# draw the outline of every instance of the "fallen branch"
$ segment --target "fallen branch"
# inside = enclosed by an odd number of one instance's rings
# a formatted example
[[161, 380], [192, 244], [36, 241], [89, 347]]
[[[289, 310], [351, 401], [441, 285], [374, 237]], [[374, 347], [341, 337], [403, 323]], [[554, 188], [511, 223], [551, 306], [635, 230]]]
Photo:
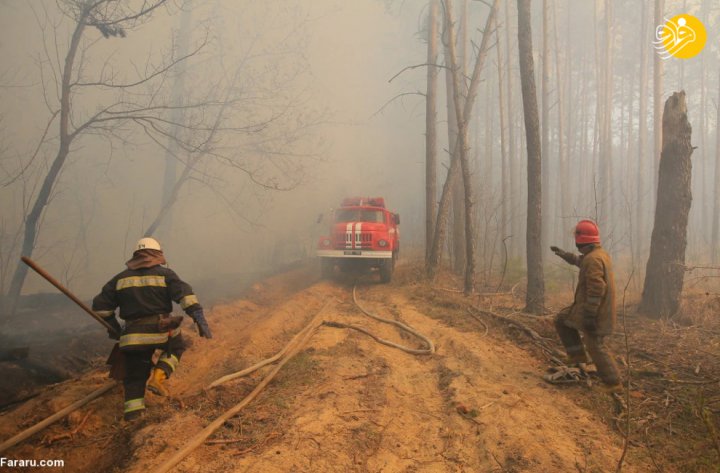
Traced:
[[206, 440], [204, 444], [211, 445], [215, 445], [220, 444], [222, 445], [227, 444], [236, 443], [249, 440], [247, 439], [249, 438], [242, 437], [238, 438], [226, 439]]
[[271, 432], [267, 437], [260, 442], [252, 446], [235, 453], [233, 455], [237, 456], [245, 454], [257, 448], [265, 445], [269, 441], [275, 438], [280, 437], [280, 434], [276, 432]]
[[68, 406], [31, 427], [19, 433], [11, 438], [0, 444], [0, 454], [19, 443], [25, 440], [58, 420], [63, 418], [72, 412], [83, 406], [102, 395], [114, 387], [118, 383], [110, 383], [99, 388], [80, 400]]
[[483, 326], [485, 330], [483, 337], [488, 335], [489, 331], [489, 328], [487, 324], [478, 316], [472, 312], [470, 308], [467, 309], [468, 314]]
[[660, 380], [663, 381], [676, 384], [699, 385], [703, 385], [712, 384], [720, 382], [720, 380], [716, 379], [706, 380], [677, 380], [666, 378]]
[[84, 415], [81, 421], [76, 428], [72, 429], [71, 431], [62, 433], [51, 437], [47, 437], [43, 439], [43, 443], [48, 446], [55, 442], [59, 440], [66, 439], [72, 439], [78, 434], [85, 424], [92, 412], [92, 408]]
[[563, 365], [566, 364], [561, 361], [564, 355], [557, 350], [547, 345], [546, 339], [538, 334], [535, 330], [520, 322], [493, 312], [472, 307], [467, 309], [472, 313], [471, 310], [476, 310], [482, 314], [490, 316], [500, 321], [516, 328], [520, 330], [531, 338], [539, 348], [549, 355], [552, 361], [559, 365]]
[[502, 286], [506, 273], [508, 261], [508, 253], [507, 249], [506, 240], [512, 236], [510, 235], [502, 239], [504, 260], [503, 267], [503, 271], [502, 271], [500, 280], [496, 289], [496, 292], [498, 292]]

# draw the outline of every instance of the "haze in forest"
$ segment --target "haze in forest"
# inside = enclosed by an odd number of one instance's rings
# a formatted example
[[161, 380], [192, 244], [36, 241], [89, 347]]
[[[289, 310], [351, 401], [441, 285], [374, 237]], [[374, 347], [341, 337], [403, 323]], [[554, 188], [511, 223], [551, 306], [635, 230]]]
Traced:
[[[423, 255], [425, 240], [425, 112], [428, 1], [259, 1], [169, 2], [121, 35], [90, 26], [83, 32], [75, 77], [86, 86], [78, 87], [72, 107], [75, 120], [87, 119], [109, 104], [147, 101], [151, 94], [155, 104], [197, 104], [179, 115], [165, 109], [149, 122], [137, 117], [109, 128], [96, 127], [76, 138], [42, 215], [33, 257], [85, 298], [122, 267], [133, 246], [161, 210], [167, 161], [174, 161], [176, 177], [190, 161], [195, 165], [155, 235], [163, 242], [170, 265], [192, 281], [228, 278], [235, 274], [270, 269], [313, 254], [316, 238], [325, 231], [330, 210], [348, 195], [384, 196], [390, 207], [401, 215], [403, 255]], [[657, 156], [654, 141], [654, 2], [635, 0], [626, 2], [547, 1], [547, 35], [543, 36], [543, 2], [533, 2], [533, 47], [540, 109], [546, 102], [543, 187], [544, 263], [547, 275], [571, 284], [571, 279], [550, 256], [550, 243], [572, 249], [572, 228], [580, 217], [601, 221], [605, 246], [612, 252], [624, 274], [635, 271], [634, 289], [640, 290], [654, 216]], [[0, 94], [0, 292], [6, 293], [18, 261], [24, 219], [58, 150], [57, 120], [49, 120], [58, 106], [59, 74], [74, 31], [72, 1], [5, 1], [0, 4]], [[469, 153], [475, 197], [478, 282], [497, 276], [506, 253], [511, 267], [524, 268], [527, 188], [525, 136], [520, 85], [515, 2], [500, 1], [496, 35], [490, 42], [469, 127]], [[692, 60], [664, 59], [662, 104], [674, 91], [685, 90], [694, 146], [687, 264], [714, 263], [718, 247], [716, 190], [720, 11], [710, 0], [665, 1], [664, 17], [689, 12], [707, 26], [707, 47]], [[470, 68], [474, 64], [489, 10], [485, 2], [467, 2], [467, 16], [458, 18], [459, 53]], [[446, 68], [438, 67], [438, 200], [449, 162]], [[184, 55], [190, 55], [156, 80], [127, 91], [91, 84], [95, 81], [134, 82]], [[49, 290], [45, 282], [30, 274], [23, 286], [23, 294]], [[182, 137], [179, 148], [167, 134]], [[220, 112], [216, 134], [209, 132]]]

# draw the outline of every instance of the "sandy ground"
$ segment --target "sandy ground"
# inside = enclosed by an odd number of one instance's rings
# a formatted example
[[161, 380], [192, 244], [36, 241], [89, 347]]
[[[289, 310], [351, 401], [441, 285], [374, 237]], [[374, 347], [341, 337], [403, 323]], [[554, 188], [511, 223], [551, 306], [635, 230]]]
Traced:
[[[462, 331], [426, 315], [427, 309], [404, 284], [381, 285], [366, 277], [357, 288], [363, 305], [379, 315], [400, 320], [432, 339], [438, 349], [433, 356], [416, 356], [379, 344], [359, 332], [322, 326], [299, 354], [240, 416], [226, 423], [212, 438], [227, 443], [202, 445], [173, 471], [184, 472], [503, 472], [614, 472], [622, 449], [622, 438], [592, 412], [576, 404], [566, 392], [540, 381], [545, 366], [511, 341], [480, 331]], [[271, 368], [212, 390], [203, 389], [216, 378], [251, 365], [276, 353], [329, 301], [322, 318], [362, 326], [382, 338], [419, 348], [418, 340], [363, 315], [352, 303], [350, 282], [317, 281], [312, 271], [300, 269], [256, 283], [245, 299], [212, 308], [208, 315], [216, 338], [204, 341], [191, 332], [192, 345], [170, 383], [173, 399], [148, 396], [149, 411], [139, 422], [121, 423], [121, 391], [120, 387], [3, 455], [9, 458], [64, 458], [65, 470], [42, 469], [37, 471], [113, 471], [148, 472], [161, 463], [225, 409], [240, 401]], [[102, 372], [50, 387], [45, 393], [0, 417], [0, 439], [4, 439], [105, 383]], [[647, 465], [626, 463], [623, 471], [648, 471]], [[78, 429], [71, 438], [55, 438]]]

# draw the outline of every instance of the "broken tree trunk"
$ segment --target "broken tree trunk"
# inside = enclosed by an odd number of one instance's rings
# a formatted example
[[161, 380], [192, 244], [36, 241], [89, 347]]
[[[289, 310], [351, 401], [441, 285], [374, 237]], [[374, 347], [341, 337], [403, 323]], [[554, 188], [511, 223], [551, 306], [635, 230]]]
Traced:
[[693, 150], [691, 143], [691, 126], [687, 118], [687, 109], [685, 91], [675, 93], [666, 101], [663, 116], [662, 140], [663, 144], [659, 168], [655, 218], [640, 311], [656, 318], [673, 315], [677, 312], [684, 280], [688, 217], [691, 205], [691, 174], [692, 168], [691, 157]]

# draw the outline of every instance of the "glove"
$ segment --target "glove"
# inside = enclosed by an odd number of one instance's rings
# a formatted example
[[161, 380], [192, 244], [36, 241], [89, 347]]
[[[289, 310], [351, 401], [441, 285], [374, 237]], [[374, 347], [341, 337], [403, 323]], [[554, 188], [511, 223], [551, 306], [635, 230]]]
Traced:
[[212, 335], [208, 324], [204, 316], [202, 309], [199, 309], [190, 314], [190, 316], [194, 321], [198, 328], [199, 335], [204, 338], [211, 339]]
[[552, 252], [556, 255], [561, 257], [564, 255], [565, 251], [555, 246], [551, 246], [550, 248]]
[[122, 328], [115, 316], [114, 316], [104, 319], [113, 329], [115, 331], [107, 330], [108, 336], [111, 339], [115, 340], [119, 340], [122, 332]]
[[583, 313], [583, 327], [587, 332], [591, 333], [595, 333], [598, 329], [597, 322], [597, 313], [586, 309]]

